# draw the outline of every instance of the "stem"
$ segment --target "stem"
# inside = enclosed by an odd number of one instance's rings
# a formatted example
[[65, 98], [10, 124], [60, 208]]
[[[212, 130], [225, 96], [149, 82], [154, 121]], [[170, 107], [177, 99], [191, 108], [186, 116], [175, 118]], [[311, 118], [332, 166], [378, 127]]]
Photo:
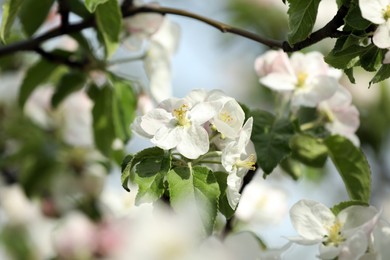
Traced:
[[314, 120], [316, 121], [309, 122], [301, 125], [300, 128], [301, 131], [306, 131], [314, 128], [318, 126], [320, 122], [319, 120]]
[[211, 151], [213, 152], [209, 152], [201, 156], [197, 159], [194, 160], [193, 163], [196, 164], [200, 162], [202, 160], [208, 158], [219, 157], [223, 154], [222, 153], [221, 151]]
[[207, 160], [200, 160], [202, 161], [197, 161], [196, 164], [202, 164], [200, 163], [211, 164], [222, 164], [221, 161], [217, 161]]

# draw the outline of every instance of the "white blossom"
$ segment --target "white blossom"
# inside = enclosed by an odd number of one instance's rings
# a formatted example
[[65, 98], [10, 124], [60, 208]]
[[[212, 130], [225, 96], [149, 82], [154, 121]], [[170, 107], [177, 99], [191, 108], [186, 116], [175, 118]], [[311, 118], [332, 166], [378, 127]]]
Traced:
[[293, 107], [305, 106], [310, 107], [315, 107], [319, 102], [329, 98], [334, 94], [338, 86], [337, 80], [341, 75], [339, 71], [331, 68], [324, 62], [322, 53], [317, 52], [313, 52], [305, 54], [299, 53], [294, 53], [289, 60], [287, 54], [281, 51], [271, 51], [256, 59], [255, 64], [256, 71], [260, 77], [260, 83], [269, 88], [275, 91], [292, 94], [291, 101]]
[[321, 203], [309, 200], [301, 200], [294, 205], [290, 211], [290, 217], [293, 225], [300, 236], [296, 237], [288, 237], [290, 241], [303, 245], [309, 245], [320, 244], [320, 253], [319, 257], [322, 259], [333, 259], [335, 258], [347, 260], [358, 259], [366, 252], [370, 237], [377, 222], [379, 217], [378, 211], [372, 207], [356, 206], [351, 206], [342, 210], [336, 217], [330, 209]]
[[243, 178], [249, 170], [255, 170], [256, 156], [254, 145], [250, 139], [251, 135], [253, 122], [253, 118], [249, 118], [245, 124], [241, 129], [239, 137], [235, 140], [229, 143], [223, 150], [221, 159], [223, 166], [228, 173], [227, 182], [227, 191], [226, 191], [229, 204], [234, 210], [237, 205], [240, 198], [240, 194], [239, 192], [242, 185]]
[[360, 142], [358, 138], [355, 133], [359, 126], [360, 122], [359, 117], [359, 113], [356, 107], [351, 104], [352, 100], [352, 97], [349, 91], [345, 88], [340, 86], [334, 95], [329, 99], [321, 102], [318, 106], [318, 111], [324, 116], [326, 121], [325, 128], [328, 130], [334, 135], [338, 134], [345, 137], [349, 139], [353, 142], [355, 146], [359, 146]]
[[363, 18], [367, 19], [373, 23], [378, 25], [378, 26], [374, 33], [373, 39], [373, 43], [380, 48], [389, 48], [390, 46], [390, 0], [359, 0], [359, 5]]
[[176, 98], [170, 98], [161, 103], [158, 108], [152, 110], [140, 118], [137, 118], [133, 124], [133, 128], [135, 132], [146, 137], [151, 138], [152, 143], [161, 148], [167, 150], [174, 148], [184, 156], [190, 159], [195, 159], [204, 154], [209, 150], [209, 139], [207, 131], [201, 126], [213, 117], [215, 113], [211, 106], [204, 103], [199, 103], [189, 98], [178, 99]]

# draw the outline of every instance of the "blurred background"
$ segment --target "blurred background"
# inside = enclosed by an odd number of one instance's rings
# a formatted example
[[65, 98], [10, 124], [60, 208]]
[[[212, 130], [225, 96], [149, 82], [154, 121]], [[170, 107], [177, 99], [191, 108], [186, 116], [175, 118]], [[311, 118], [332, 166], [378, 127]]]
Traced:
[[[22, 111], [16, 107], [16, 97], [27, 66], [35, 57], [19, 53], [0, 60], [0, 242], [0, 259], [46, 259], [49, 255], [53, 259], [90, 259], [88, 254], [68, 254], [73, 250], [79, 250], [68, 241], [80, 239], [87, 249], [90, 245], [78, 235], [73, 238], [60, 230], [73, 230], [77, 233], [90, 233], [105, 230], [103, 226], [89, 228], [86, 219], [96, 220], [109, 216], [121, 216], [133, 207], [134, 193], [125, 193], [120, 182], [120, 167], [109, 161], [93, 147], [91, 128], [91, 104], [84, 94], [78, 93], [72, 95], [55, 111], [48, 107], [46, 95], [51, 95], [47, 88], [33, 94]], [[250, 108], [273, 109], [273, 97], [269, 90], [260, 85], [253, 67], [255, 58], [267, 50], [264, 46], [238, 36], [222, 33], [207, 25], [189, 18], [169, 15], [169, 19], [180, 25], [180, 42], [171, 64], [173, 96], [184, 97], [192, 88], [221, 89]], [[329, 161], [324, 169], [301, 167], [298, 180], [294, 180], [280, 169], [276, 169], [265, 181], [258, 172], [255, 182], [263, 202], [259, 209], [259, 216], [253, 219], [238, 221], [237, 230], [253, 230], [271, 248], [279, 248], [288, 241], [282, 236], [291, 236], [296, 234], [290, 222], [287, 210], [300, 199], [310, 199], [318, 201], [330, 207], [348, 198], [341, 179]], [[390, 99], [388, 81], [367, 87], [372, 75], [356, 70], [356, 84], [351, 84], [345, 76], [341, 83], [352, 92], [354, 103], [359, 108], [361, 125], [357, 133], [372, 170], [373, 191], [371, 204], [382, 210], [384, 218], [390, 220]], [[210, 1], [188, 0], [159, 0], [160, 5], [183, 9], [275, 39], [284, 40], [288, 31], [286, 7], [281, 0], [218, 0]], [[132, 81], [141, 88], [147, 88], [148, 80], [142, 60], [113, 66], [112, 71]], [[334, 0], [322, 0], [315, 28], [321, 28], [338, 11]], [[316, 245], [311, 248], [294, 246], [285, 255], [284, 259], [313, 259], [318, 249]], [[126, 146], [127, 153], [134, 153], [152, 144], [134, 135]], [[333, 47], [334, 41], [328, 39], [308, 48], [305, 52], [316, 50], [325, 54]], [[69, 212], [80, 212], [88, 218], [77, 217], [74, 226], [67, 229], [59, 223], [68, 223]], [[126, 55], [130, 50], [123, 45], [113, 59]], [[107, 256], [106, 248], [92, 254], [97, 258]], [[53, 44], [59, 44], [64, 39], [56, 39]]]

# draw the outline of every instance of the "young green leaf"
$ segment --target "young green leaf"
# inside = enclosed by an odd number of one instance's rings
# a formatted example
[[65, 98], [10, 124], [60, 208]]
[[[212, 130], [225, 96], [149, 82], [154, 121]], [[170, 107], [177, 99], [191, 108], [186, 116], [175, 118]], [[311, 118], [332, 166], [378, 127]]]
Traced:
[[88, 10], [90, 13], [94, 13], [95, 11], [98, 6], [107, 2], [111, 0], [85, 0], [85, 5]]
[[24, 0], [24, 1], [19, 13], [19, 17], [24, 31], [28, 36], [32, 36], [36, 31], [44, 22], [47, 18], [49, 12], [55, 0], [38, 0], [40, 1], [32, 0]]
[[78, 71], [70, 71], [62, 76], [51, 99], [51, 103], [54, 108], [58, 106], [64, 99], [72, 93], [76, 91], [81, 89], [84, 85], [86, 81], [86, 77], [85, 73]]
[[362, 151], [353, 145], [353, 143], [345, 138], [337, 135], [328, 137], [325, 142], [329, 152], [329, 155], [339, 172], [339, 173], [342, 178], [348, 193], [351, 200], [356, 200], [369, 203], [371, 191], [371, 173], [369, 165]]
[[0, 32], [0, 38], [3, 43], [5, 43], [9, 34], [10, 30], [24, 0], [6, 0], [6, 1], [3, 5], [2, 19], [1, 23]]
[[171, 167], [171, 156], [163, 150], [160, 149], [160, 153], [155, 156], [148, 156], [140, 161], [135, 167], [135, 174], [134, 181], [138, 186], [138, 192], [136, 196], [136, 204], [147, 203], [153, 202], [159, 199], [165, 191], [164, 183], [167, 174]]
[[328, 151], [326, 146], [320, 140], [309, 135], [298, 134], [291, 138], [290, 145], [292, 150], [292, 154], [293, 158], [309, 166], [316, 167], [323, 167], [326, 161], [327, 157], [327, 153]]
[[263, 170], [265, 174], [270, 174], [283, 158], [287, 156], [291, 151], [289, 144], [290, 139], [294, 133], [294, 128], [291, 122], [285, 119], [278, 119], [269, 112], [257, 110], [252, 112], [251, 115], [253, 117], [254, 121], [251, 139], [253, 141], [257, 155], [257, 161], [259, 165]]
[[58, 65], [47, 61], [42, 59], [40, 60], [30, 67], [26, 73], [23, 81], [21, 87], [19, 94], [19, 106], [23, 107], [28, 98], [31, 94], [37, 87], [45, 82], [55, 71], [58, 67]]
[[109, 0], [104, 3], [97, 6], [96, 11], [96, 20], [99, 31], [104, 42], [106, 57], [110, 57], [116, 50], [119, 45], [119, 36], [121, 31], [122, 25], [122, 16], [120, 8], [117, 0]]
[[378, 83], [390, 77], [390, 64], [383, 64], [380, 69], [379, 69], [375, 75], [371, 80], [369, 83], [369, 85], [373, 84]]
[[358, 30], [364, 30], [368, 28], [371, 24], [371, 22], [363, 18], [361, 13], [359, 5], [357, 3], [355, 4], [351, 4], [351, 5], [345, 19], [346, 24], [352, 28]]
[[122, 186], [126, 191], [130, 192], [130, 190], [128, 187], [128, 182], [130, 179], [131, 169], [132, 165], [132, 161], [134, 157], [131, 153], [124, 158], [122, 163], [121, 166], [121, 182]]
[[359, 44], [362, 38], [354, 35], [349, 35], [351, 36], [343, 37], [339, 38], [336, 42], [334, 49], [325, 57], [325, 61], [330, 65], [336, 68], [341, 69], [348, 69], [353, 67], [357, 65], [359, 61], [359, 56], [363, 54], [367, 51], [367, 47], [360, 46]]
[[70, 12], [71, 12], [81, 17], [82, 18], [87, 18], [92, 15], [91, 14], [84, 4], [79, 0], [67, 0], [67, 2]]
[[188, 209], [188, 205], [194, 205], [196, 208], [197, 216], [200, 220], [203, 226], [203, 230], [205, 234], [210, 235], [212, 232], [217, 212], [218, 200], [220, 193], [219, 186], [212, 172], [208, 168], [196, 166], [197, 167], [181, 167], [172, 169], [168, 173], [168, 181], [170, 196], [170, 201], [173, 208], [178, 211], [184, 210]]
[[288, 40], [290, 44], [294, 44], [300, 41], [304, 40], [309, 36], [313, 29], [317, 14], [319, 4], [321, 0], [289, 0], [289, 8], [288, 12], [289, 16], [289, 26], [290, 32], [288, 35]]
[[137, 103], [137, 99], [135, 94], [128, 80], [121, 79], [112, 75], [111, 79], [113, 82], [114, 89], [113, 102], [113, 121], [115, 128], [116, 133], [116, 137], [120, 138], [122, 141], [127, 142], [131, 136], [131, 132], [130, 125], [133, 121], [135, 117]]
[[115, 138], [115, 130], [113, 122], [113, 115], [112, 111], [113, 103], [113, 89], [111, 85], [106, 85], [101, 88], [95, 86], [91, 86], [89, 90], [89, 94], [91, 98], [94, 102], [93, 111], [92, 109], [93, 120], [94, 138], [96, 146], [104, 155], [109, 156], [111, 155], [112, 147], [112, 143]]
[[350, 201], [346, 201], [338, 203], [340, 204], [334, 205], [331, 209], [331, 211], [337, 216], [340, 212], [341, 211], [351, 206], [357, 205], [360, 206], [369, 206], [369, 204], [365, 202], [354, 200]]

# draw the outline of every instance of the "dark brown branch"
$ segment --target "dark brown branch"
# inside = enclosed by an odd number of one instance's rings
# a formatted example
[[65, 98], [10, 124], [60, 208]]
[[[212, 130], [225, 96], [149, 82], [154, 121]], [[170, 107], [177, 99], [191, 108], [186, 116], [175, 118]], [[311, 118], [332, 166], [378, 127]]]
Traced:
[[230, 33], [244, 37], [263, 44], [271, 48], [282, 48], [282, 42], [262, 37], [260, 35], [238, 28], [234, 27], [206, 17], [186, 11], [173, 8], [146, 6], [135, 8], [130, 8], [129, 10], [125, 11], [123, 16], [126, 17], [133, 15], [137, 13], [145, 13], [152, 12], [150, 13], [170, 14], [177, 15], [194, 19], [205, 23], [219, 30], [224, 33]]
[[291, 52], [298, 51], [302, 49], [312, 45], [326, 38], [337, 38], [345, 35], [345, 33], [337, 30], [337, 29], [344, 24], [344, 19], [348, 12], [349, 8], [343, 5], [340, 8], [337, 13], [330, 22], [329, 22], [322, 28], [313, 33], [306, 39], [291, 46], [290, 46], [288, 42], [283, 43], [282, 49], [287, 52]]
[[34, 51], [39, 54], [45, 59], [51, 62], [56, 63], [63, 64], [68, 66], [72, 68], [77, 68], [81, 69], [85, 68], [86, 65], [87, 67], [88, 62], [84, 61], [79, 61], [73, 60], [69, 57], [66, 57], [54, 54], [54, 53], [47, 52], [41, 48], [37, 47], [39, 48], [35, 48]]
[[61, 28], [65, 29], [66, 28], [69, 26], [69, 11], [70, 13], [69, 6], [67, 0], [58, 0], [58, 11], [61, 16]]
[[[345, 34], [337, 29], [344, 24], [343, 20], [348, 11], [348, 7], [344, 6], [341, 7], [334, 18], [326, 25], [321, 29], [311, 34], [307, 39], [292, 46], [287, 43], [265, 38], [251, 32], [222, 23], [209, 18], [186, 11], [172, 8], [148, 6], [135, 7], [132, 5], [132, 1], [125, 1], [122, 7], [122, 14], [124, 18], [140, 13], [149, 13], [172, 14], [191, 18], [205, 23], [219, 30], [224, 33], [231, 33], [260, 43], [272, 48], [281, 48], [287, 52], [291, 52], [300, 50], [326, 38], [331, 37], [339, 37]], [[55, 29], [35, 38], [19, 42], [0, 48], [0, 57], [6, 55], [19, 51], [33, 51], [40, 46], [40, 44], [50, 39], [63, 35], [81, 31], [87, 28], [94, 27], [96, 26], [95, 20], [91, 18], [82, 22], [64, 27], [60, 27]]]

